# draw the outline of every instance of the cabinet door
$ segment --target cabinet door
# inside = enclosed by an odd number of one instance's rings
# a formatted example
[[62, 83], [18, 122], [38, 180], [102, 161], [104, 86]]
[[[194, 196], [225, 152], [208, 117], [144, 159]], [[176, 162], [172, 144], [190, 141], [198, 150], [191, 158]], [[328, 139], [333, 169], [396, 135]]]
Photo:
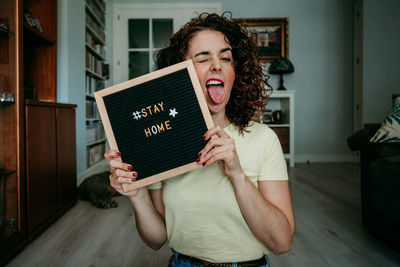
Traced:
[[27, 199], [28, 211], [28, 230], [30, 234], [33, 231], [53, 215], [57, 210], [56, 156], [56, 109], [53, 107], [38, 106], [32, 105], [26, 105], [26, 162], [28, 195]]
[[23, 141], [23, 107], [19, 88], [22, 78], [18, 75], [22, 60], [16, 56], [20, 50], [19, 44], [20, 32], [18, 22], [20, 18], [20, 12], [17, 12], [17, 7], [21, 1], [9, 0], [3, 0], [0, 5], [0, 22], [3, 26], [0, 30], [0, 266], [2, 266], [7, 257], [5, 255], [25, 237], [24, 228], [24, 211], [23, 201], [24, 189], [24, 181], [20, 178], [24, 176], [24, 167], [19, 164], [24, 161]]
[[57, 201], [58, 209], [61, 209], [74, 202], [77, 196], [76, 189], [77, 178], [76, 177], [76, 143], [75, 120], [75, 108], [57, 108]]

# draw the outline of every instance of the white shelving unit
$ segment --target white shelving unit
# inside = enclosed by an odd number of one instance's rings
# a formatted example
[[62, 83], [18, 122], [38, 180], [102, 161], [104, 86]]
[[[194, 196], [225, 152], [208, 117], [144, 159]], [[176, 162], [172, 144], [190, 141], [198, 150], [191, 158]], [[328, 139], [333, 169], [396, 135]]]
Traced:
[[272, 111], [281, 110], [283, 115], [281, 123], [267, 123], [270, 128], [274, 130], [277, 134], [280, 140], [286, 159], [289, 160], [289, 166], [294, 168], [295, 156], [295, 137], [294, 133], [295, 121], [294, 106], [295, 94], [296, 90], [286, 90], [282, 91], [274, 90], [270, 97], [270, 100], [267, 105], [267, 109]]

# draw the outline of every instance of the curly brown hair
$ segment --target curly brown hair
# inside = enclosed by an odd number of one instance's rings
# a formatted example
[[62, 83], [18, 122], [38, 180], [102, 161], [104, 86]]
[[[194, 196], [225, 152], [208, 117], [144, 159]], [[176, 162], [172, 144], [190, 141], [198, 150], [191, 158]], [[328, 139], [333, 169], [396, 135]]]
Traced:
[[232, 15], [230, 12], [224, 12], [222, 15], [203, 13], [196, 18], [187, 23], [177, 32], [173, 36], [170, 40], [170, 44], [165, 48], [157, 52], [157, 67], [160, 69], [185, 60], [189, 47], [189, 43], [191, 39], [197, 32], [205, 30], [213, 30], [218, 31], [224, 34], [228, 43], [232, 48], [232, 53], [235, 65], [235, 73], [236, 75], [230, 98], [226, 107], [226, 114], [229, 120], [234, 124], [238, 126], [240, 132], [243, 133], [254, 115], [260, 115], [267, 102], [272, 89], [268, 82], [269, 76], [264, 73], [258, 57], [258, 50], [249, 37], [245, 26], [231, 19]]

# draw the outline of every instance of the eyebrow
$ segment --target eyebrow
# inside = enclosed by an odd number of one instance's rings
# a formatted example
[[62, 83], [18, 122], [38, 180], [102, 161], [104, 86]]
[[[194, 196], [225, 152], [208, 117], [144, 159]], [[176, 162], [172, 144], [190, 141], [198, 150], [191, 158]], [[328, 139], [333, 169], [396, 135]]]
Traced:
[[[202, 55], [208, 55], [211, 53], [208, 51], [203, 51], [201, 52], [200, 52], [194, 55], [194, 57], [196, 57]], [[232, 49], [228, 47], [226, 48], [224, 48], [219, 51], [219, 54], [229, 51], [231, 51], [232, 54]]]

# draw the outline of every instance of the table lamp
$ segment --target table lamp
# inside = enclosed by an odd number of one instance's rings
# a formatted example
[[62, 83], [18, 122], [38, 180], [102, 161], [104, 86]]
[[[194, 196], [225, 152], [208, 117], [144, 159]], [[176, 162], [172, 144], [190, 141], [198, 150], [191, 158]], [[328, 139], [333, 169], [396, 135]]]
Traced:
[[271, 63], [271, 64], [268, 71], [271, 74], [279, 74], [280, 76], [280, 84], [279, 88], [276, 89], [278, 90], [286, 90], [286, 89], [283, 85], [283, 74], [286, 74], [294, 72], [294, 67], [291, 61], [290, 61], [286, 58], [279, 58], [275, 60]]

